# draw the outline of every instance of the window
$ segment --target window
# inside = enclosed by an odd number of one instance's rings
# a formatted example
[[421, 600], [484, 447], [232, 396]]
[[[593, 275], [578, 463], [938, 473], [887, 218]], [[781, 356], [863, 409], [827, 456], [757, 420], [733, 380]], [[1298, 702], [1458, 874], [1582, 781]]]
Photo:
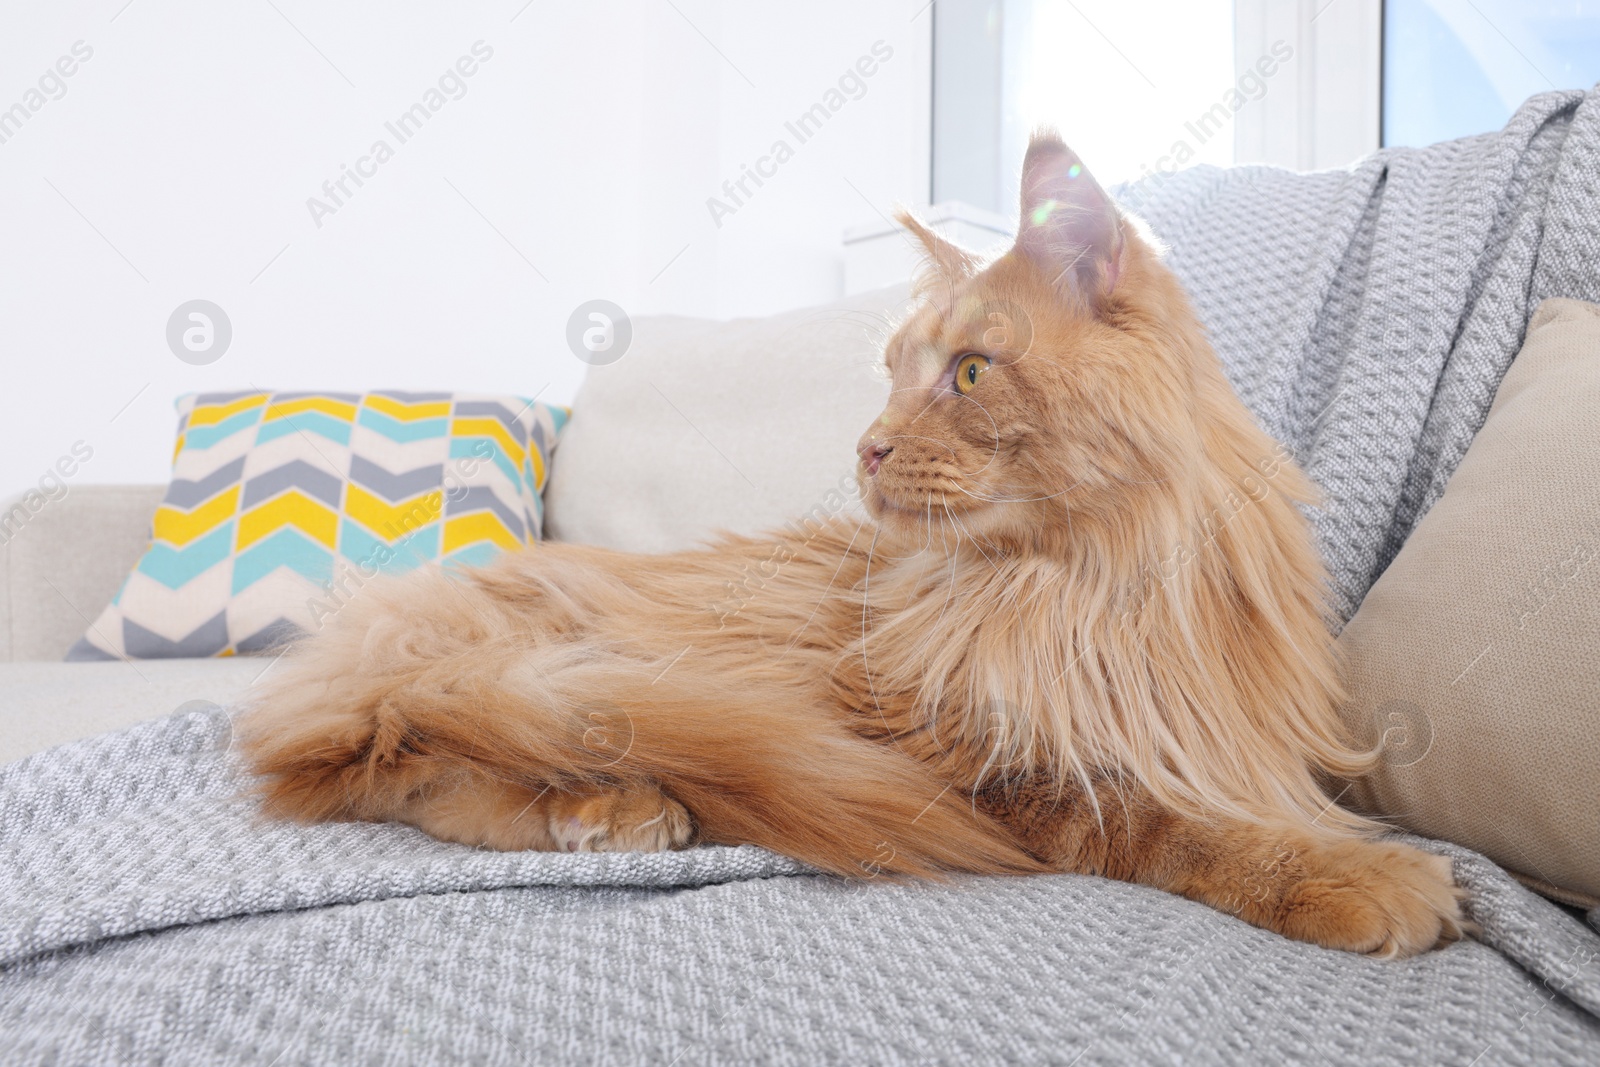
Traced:
[[[1032, 42], [1026, 60], [1029, 74], [1016, 101], [1025, 126], [1047, 123], [1056, 127], [1107, 184], [1137, 178], [1153, 170], [1197, 163], [1231, 164], [1233, 157], [1232, 105], [1236, 79], [1231, 0], [1153, 0], [1135, 5], [1115, 0], [1077, 0], [1073, 4], [1045, 3], [1035, 6]], [[1252, 76], [1240, 96], [1245, 102], [1265, 89], [1259, 75]]]
[[1153, 171], [1203, 163], [1228, 164], [1234, 160], [1234, 113], [1265, 91], [1260, 74], [1250, 71], [1239, 94], [1241, 71], [1234, 68], [1234, 0], [1147, 0], [1133, 5], [1122, 0], [943, 0], [934, 7], [934, 97], [933, 200], [958, 200], [1000, 213], [1012, 213], [1019, 167], [1030, 129], [1040, 125], [1054, 125], [1105, 185], [1133, 179]]
[[1383, 19], [1382, 143], [1415, 146], [1499, 129], [1528, 96], [1552, 89], [1588, 89], [1600, 80], [1600, 0], [1385, 0]]

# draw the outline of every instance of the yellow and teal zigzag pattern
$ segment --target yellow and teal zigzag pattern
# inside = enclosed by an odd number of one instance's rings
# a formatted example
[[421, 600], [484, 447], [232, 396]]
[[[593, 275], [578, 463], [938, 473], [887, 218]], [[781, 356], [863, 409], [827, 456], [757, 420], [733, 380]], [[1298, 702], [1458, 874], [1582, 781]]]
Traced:
[[153, 519], [150, 545], [114, 601], [69, 653], [68, 659], [153, 658], [260, 653], [319, 625], [349, 597], [352, 581], [437, 560], [472, 566], [540, 539], [543, 496], [551, 456], [569, 410], [517, 397], [437, 392], [273, 392], [252, 391], [181, 396], [172, 481]]

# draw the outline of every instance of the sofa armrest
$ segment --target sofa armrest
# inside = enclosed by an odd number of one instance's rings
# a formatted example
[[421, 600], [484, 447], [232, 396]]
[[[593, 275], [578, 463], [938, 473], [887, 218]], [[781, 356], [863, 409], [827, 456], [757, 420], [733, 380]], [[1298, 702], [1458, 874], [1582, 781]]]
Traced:
[[111, 600], [149, 543], [152, 518], [164, 492], [164, 486], [69, 486], [63, 494], [49, 499], [36, 491], [15, 496], [0, 505], [0, 661], [60, 659]]

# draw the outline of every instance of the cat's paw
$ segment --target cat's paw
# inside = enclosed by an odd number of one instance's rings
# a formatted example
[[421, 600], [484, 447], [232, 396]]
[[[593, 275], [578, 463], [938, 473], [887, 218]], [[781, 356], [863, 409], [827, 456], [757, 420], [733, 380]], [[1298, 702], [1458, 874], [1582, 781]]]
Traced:
[[693, 828], [687, 809], [657, 789], [640, 789], [623, 792], [561, 796], [551, 804], [548, 813], [548, 828], [557, 850], [607, 852], [636, 851], [659, 851], [684, 847], [692, 838]]
[[1319, 851], [1306, 876], [1284, 894], [1279, 919], [1283, 934], [1329, 947], [1385, 958], [1405, 958], [1459, 939], [1471, 928], [1460, 907], [1466, 895], [1454, 882], [1450, 859], [1407, 846], [1388, 842], [1350, 841]]

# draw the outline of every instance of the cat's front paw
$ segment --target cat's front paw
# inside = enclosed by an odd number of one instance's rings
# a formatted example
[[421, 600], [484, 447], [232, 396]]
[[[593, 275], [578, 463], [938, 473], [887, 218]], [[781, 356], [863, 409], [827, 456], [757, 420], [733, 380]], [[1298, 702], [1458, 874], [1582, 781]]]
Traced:
[[648, 788], [623, 792], [562, 796], [551, 804], [548, 813], [548, 829], [557, 849], [565, 851], [619, 852], [624, 851], [659, 851], [684, 847], [692, 838], [693, 828], [687, 809], [657, 789]]
[[1350, 841], [1318, 851], [1304, 878], [1287, 890], [1280, 904], [1279, 925], [1285, 935], [1329, 947], [1387, 958], [1409, 957], [1458, 939], [1471, 927], [1460, 908], [1465, 894], [1454, 882], [1450, 859], [1390, 842]]

